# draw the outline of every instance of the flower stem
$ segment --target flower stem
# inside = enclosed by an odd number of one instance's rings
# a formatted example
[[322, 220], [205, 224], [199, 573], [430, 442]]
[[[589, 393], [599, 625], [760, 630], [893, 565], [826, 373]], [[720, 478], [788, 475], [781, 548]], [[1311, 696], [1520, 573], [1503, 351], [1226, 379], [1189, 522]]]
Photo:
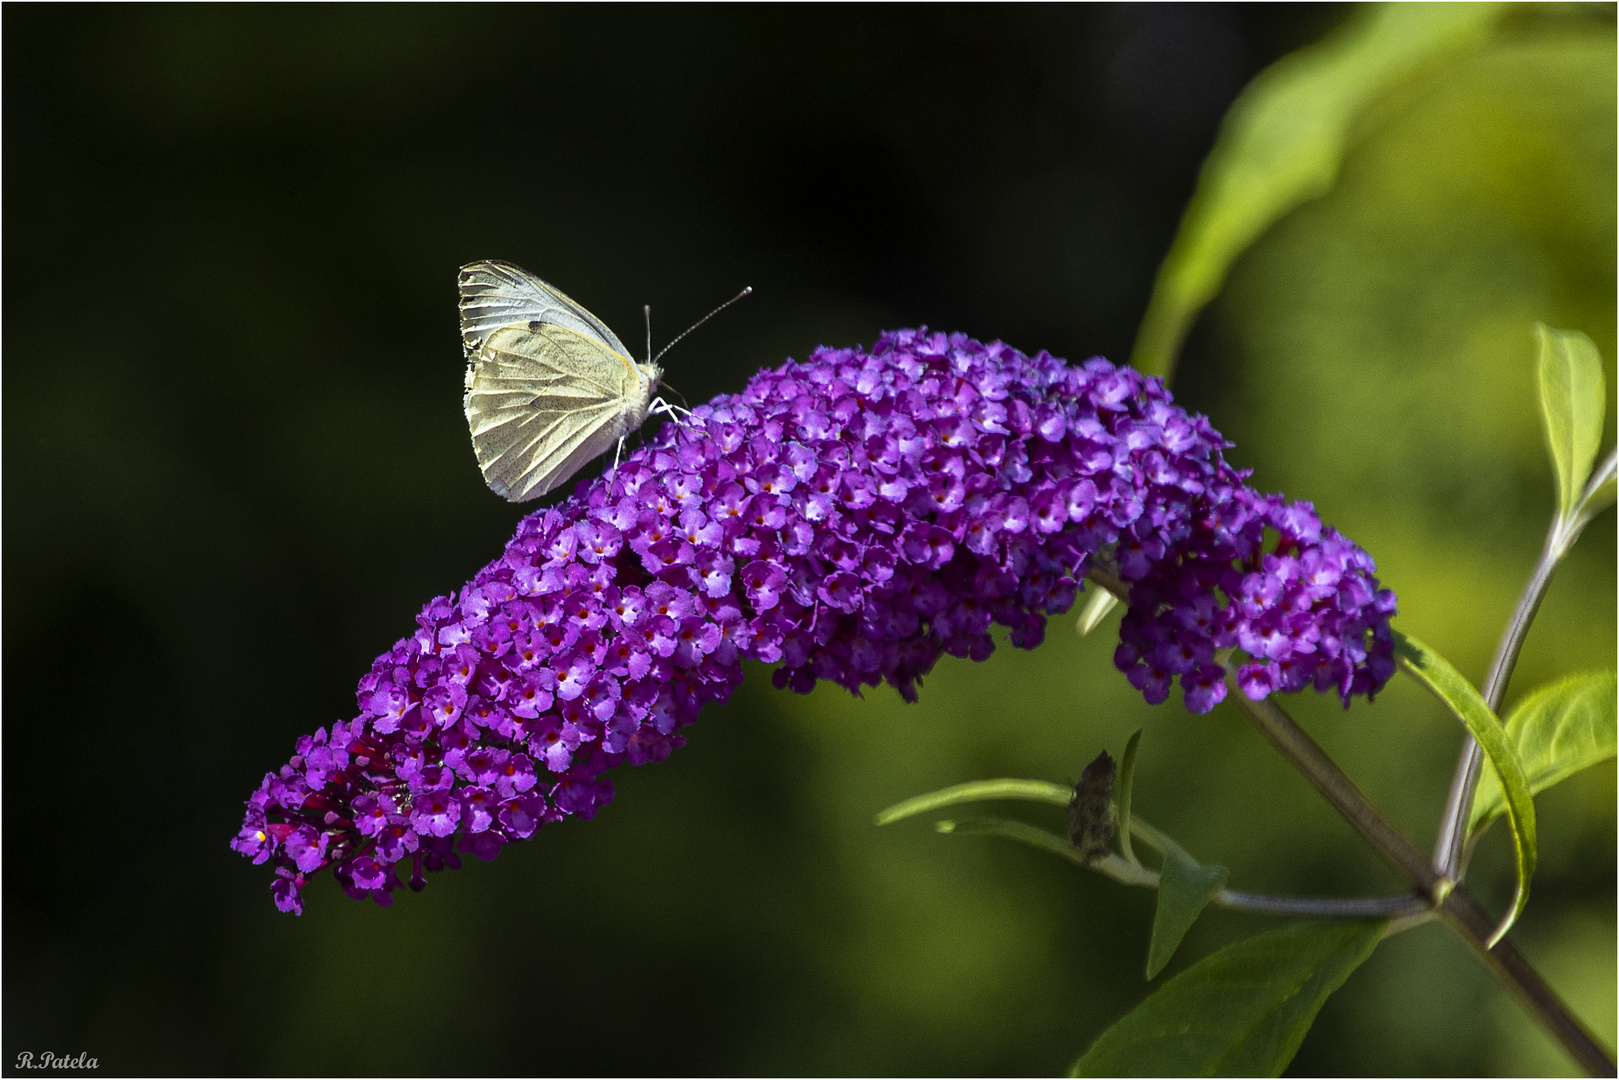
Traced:
[[[1482, 693], [1490, 708], [1498, 713], [1523, 643], [1557, 567], [1591, 518], [1611, 501], [1596, 495], [1605, 483], [1611, 482], [1619, 464], [1619, 447], [1614, 450], [1592, 473], [1576, 506], [1567, 515], [1553, 517], [1541, 554], [1501, 640]], [[1464, 738], [1435, 847], [1435, 862], [1447, 875], [1459, 878], [1464, 872], [1468, 848], [1467, 828], [1482, 762], [1482, 751], [1469, 733]]]
[[[1352, 898], [1280, 896], [1242, 892], [1222, 888], [1215, 893], [1211, 902], [1224, 907], [1265, 915], [1352, 919], [1412, 919], [1430, 911], [1431, 905], [1424, 896], [1408, 894], [1385, 897], [1358, 897]], [[1125, 884], [1158, 888], [1161, 874], [1112, 854], [1087, 865]], [[1136, 817], [1132, 817], [1131, 829], [1141, 839], [1161, 854], [1174, 843], [1167, 835]]]
[[1454, 887], [1454, 882], [1443, 877], [1424, 855], [1390, 824], [1320, 746], [1279, 707], [1269, 700], [1253, 701], [1234, 686], [1228, 697], [1246, 711], [1259, 729], [1294, 767], [1401, 873], [1412, 881], [1422, 895], [1437, 903]]
[[1324, 897], [1285, 897], [1244, 893], [1223, 889], [1215, 894], [1212, 902], [1235, 909], [1267, 914], [1292, 915], [1314, 918], [1368, 919], [1407, 919], [1426, 913], [1431, 906], [1423, 896], [1409, 894], [1384, 897], [1346, 898]]
[[[1502, 637], [1481, 694], [1492, 711], [1498, 712], [1524, 641], [1560, 559], [1562, 520], [1554, 520], [1548, 532], [1542, 552]], [[1434, 850], [1434, 864], [1447, 876], [1458, 878], [1467, 838], [1467, 826], [1483, 758], [1482, 751], [1471, 734], [1464, 734], [1464, 742], [1458, 758]]]
[[1438, 912], [1442, 920], [1472, 945], [1491, 969], [1560, 1043], [1575, 1061], [1592, 1076], [1616, 1077], [1616, 1066], [1613, 1056], [1563, 1001], [1528, 961], [1510, 942], [1503, 940], [1492, 949], [1484, 946], [1494, 932], [1496, 920], [1485, 911], [1464, 885], [1458, 884], [1445, 899]]
[[1581, 1066], [1594, 1076], [1615, 1076], [1614, 1059], [1511, 943], [1502, 941], [1492, 949], [1487, 946], [1495, 924], [1466, 889], [1436, 867], [1380, 814], [1347, 776], [1285, 712], [1270, 701], [1252, 701], [1238, 689], [1229, 696], [1246, 711], [1263, 734], [1390, 863], [1415, 884], [1419, 893], [1438, 909], [1439, 918], [1465, 939]]
[[1098, 564], [1100, 559], [1093, 559], [1086, 571], [1086, 577], [1111, 593], [1123, 603], [1128, 604], [1129, 600], [1129, 585], [1109, 569]]

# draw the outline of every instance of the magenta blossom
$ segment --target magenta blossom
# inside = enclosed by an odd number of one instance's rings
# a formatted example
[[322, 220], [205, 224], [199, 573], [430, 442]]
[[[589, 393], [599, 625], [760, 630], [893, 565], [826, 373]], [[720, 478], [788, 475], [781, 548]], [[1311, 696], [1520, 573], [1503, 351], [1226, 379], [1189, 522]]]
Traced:
[[379, 658], [359, 685], [359, 715], [299, 740], [294, 758], [253, 793], [234, 850], [276, 867], [275, 903], [298, 913], [305, 878], [329, 865], [348, 894], [390, 903], [398, 864], [410, 858], [412, 888], [467, 850], [485, 859], [564, 815], [588, 819], [612, 797], [608, 768], [663, 759], [706, 703], [730, 696], [746, 658], [778, 664], [773, 681], [802, 692], [826, 678], [854, 691], [888, 681], [908, 700], [942, 653], [982, 660], [993, 651], [992, 623], [1008, 627], [1012, 644], [1029, 649], [1042, 641], [1046, 615], [1068, 610], [1091, 560], [1101, 559], [1132, 587], [1115, 662], [1150, 702], [1163, 701], [1178, 675], [1190, 710], [1205, 713], [1226, 694], [1215, 650], [1241, 649], [1238, 683], [1252, 698], [1304, 688], [1371, 695], [1391, 676], [1393, 594], [1379, 589], [1371, 559], [1301, 505], [1253, 492], [1221, 456], [1227, 445], [1205, 420], [1177, 408], [1160, 381], [1096, 358], [1079, 366], [957, 336], [906, 330], [884, 335], [871, 351], [826, 349], [755, 377], [740, 395], [717, 397], [557, 505], [524, 518], [505, 552], [456, 594], [425, 606], [416, 633]]

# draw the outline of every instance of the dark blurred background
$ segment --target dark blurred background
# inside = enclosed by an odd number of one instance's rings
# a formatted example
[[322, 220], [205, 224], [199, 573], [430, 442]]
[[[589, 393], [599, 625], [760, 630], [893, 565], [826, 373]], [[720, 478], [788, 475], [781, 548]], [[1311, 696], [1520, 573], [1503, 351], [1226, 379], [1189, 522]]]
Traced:
[[[668, 762], [614, 774], [619, 798], [590, 824], [565, 823], [382, 909], [345, 900], [325, 874], [300, 919], [275, 913], [267, 873], [228, 851], [244, 798], [301, 734], [353, 714], [353, 684], [429, 598], [452, 590], [498, 553], [521, 513], [483, 487], [462, 419], [454, 271], [473, 258], [505, 257], [560, 285], [636, 344], [646, 302], [660, 343], [746, 283], [757, 292], [666, 357], [670, 381], [694, 403], [819, 344], [870, 343], [880, 329], [923, 323], [1066, 356], [1126, 359], [1149, 289], [1223, 112], [1253, 73], [1341, 22], [1345, 6], [826, 7], [10, 6], [4, 8], [4, 1064], [23, 1051], [94, 1055], [105, 1073], [984, 1074], [1057, 1072], [1150, 989], [1141, 976], [1153, 898], [1008, 844], [870, 823], [881, 806], [946, 784], [1003, 774], [1070, 780], [1091, 756], [1145, 727], [1136, 806], [1242, 888], [1362, 894], [1399, 882], [1227, 706], [1203, 717], [1144, 705], [1110, 666], [1112, 622], [1084, 640], [1060, 617], [1038, 651], [943, 663], [912, 708], [891, 692], [778, 694], [758, 670], [728, 706], [710, 710]], [[1368, 118], [1334, 193], [1291, 214], [1245, 258], [1183, 355], [1176, 394], [1223, 429], [1259, 485], [1308, 500], [1372, 552], [1401, 598], [1401, 622], [1479, 678], [1538, 548], [1553, 496], [1532, 395], [1531, 321], [1589, 332], [1614, 373], [1614, 9], [1549, 8], [1509, 19], [1489, 46], [1403, 85]], [[1328, 1005], [1292, 1068], [1298, 1073], [1559, 1072], [1571, 1067], [1455, 938], [1431, 925], [1389, 940]], [[1541, 872], [1517, 941], [1611, 1045], [1614, 1038], [1614, 772], [1610, 762], [1541, 797]], [[1369, 707], [1298, 699], [1295, 712], [1414, 840], [1430, 844], [1460, 732], [1434, 704], [1402, 682]], [[1558, 576], [1509, 694], [1615, 656], [1614, 526], [1606, 514]], [[1171, 973], [1264, 921], [1215, 911], [1193, 931]], [[1471, 879], [1492, 904], [1505, 900], [1510, 870], [1501, 836], [1488, 837]]]

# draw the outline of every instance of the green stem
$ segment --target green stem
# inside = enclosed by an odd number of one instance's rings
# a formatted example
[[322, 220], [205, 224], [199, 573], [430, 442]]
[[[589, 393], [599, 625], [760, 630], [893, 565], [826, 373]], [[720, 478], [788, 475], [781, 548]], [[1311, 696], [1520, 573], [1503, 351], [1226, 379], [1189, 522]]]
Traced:
[[[1595, 500], [1595, 494], [1619, 469], [1619, 446], [1591, 474], [1580, 498], [1567, 517], [1554, 516], [1541, 553], [1503, 635], [1481, 692], [1492, 711], [1498, 713], [1521, 649], [1556, 568], [1594, 514], [1607, 505], [1607, 500]], [[1436, 842], [1434, 861], [1445, 874], [1459, 879], [1464, 870], [1468, 851], [1467, 827], [1483, 758], [1482, 751], [1470, 733], [1464, 737]]]
[[[1555, 520], [1548, 534], [1541, 554], [1501, 639], [1481, 693], [1492, 711], [1498, 712], [1522, 646], [1560, 559], [1557, 549], [1563, 522]], [[1483, 760], [1482, 750], [1470, 732], [1464, 737], [1435, 844], [1434, 861], [1441, 873], [1453, 878], [1460, 876], [1467, 836], [1467, 826]]]
[[1411, 894], [1383, 897], [1349, 898], [1323, 897], [1282, 897], [1243, 893], [1222, 889], [1214, 895], [1213, 902], [1224, 906], [1258, 913], [1301, 916], [1315, 918], [1368, 919], [1409, 919], [1426, 913], [1431, 907], [1425, 898]]
[[1172, 840], [1164, 833], [1146, 822], [1132, 812], [1130, 827], [1131, 834], [1138, 837], [1153, 850], [1161, 855], [1173, 844]]
[[1087, 569], [1086, 577], [1111, 593], [1122, 602], [1128, 604], [1129, 598], [1129, 585], [1120, 578], [1109, 568], [1098, 565], [1094, 559]]
[[1581, 1066], [1595, 1076], [1615, 1076], [1615, 1064], [1610, 1054], [1510, 942], [1501, 941], [1492, 949], [1487, 944], [1494, 931], [1494, 922], [1465, 888], [1437, 868], [1378, 812], [1347, 776], [1285, 712], [1268, 700], [1254, 702], [1234, 686], [1230, 697], [1245, 710], [1262, 733], [1393, 866], [1413, 882], [1421, 896], [1437, 907], [1439, 916], [1470, 945]]
[[[1233, 909], [1268, 915], [1353, 919], [1409, 919], [1427, 912], [1431, 906], [1425, 898], [1412, 894], [1384, 897], [1347, 898], [1327, 897], [1297, 897], [1250, 893], [1221, 888], [1212, 899], [1212, 903]], [[1131, 869], [1130, 880], [1111, 872], [1112, 867], [1093, 866], [1125, 883], [1158, 887], [1160, 874], [1114, 856], [1109, 857]], [[1173, 843], [1166, 834], [1133, 816], [1130, 829], [1144, 842], [1161, 854]]]
[[[1422, 898], [1409, 895], [1365, 898], [1329, 898], [1273, 896], [1220, 889], [1211, 902], [1228, 908], [1266, 915], [1356, 919], [1410, 919], [1427, 911], [1430, 905]], [[943, 834], [992, 835], [1012, 839], [1096, 871], [1124, 885], [1153, 888], [1159, 887], [1161, 874], [1112, 853], [1091, 860], [1061, 837], [1025, 822], [996, 818], [941, 820], [934, 827]], [[1173, 843], [1162, 832], [1136, 819], [1132, 830], [1147, 844], [1160, 851]]]
[[1311, 737], [1271, 700], [1253, 701], [1236, 686], [1233, 678], [1228, 698], [1240, 706], [1275, 747], [1396, 869], [1413, 882], [1421, 894], [1438, 903], [1455, 885], [1442, 876], [1429, 860], [1396, 830]]

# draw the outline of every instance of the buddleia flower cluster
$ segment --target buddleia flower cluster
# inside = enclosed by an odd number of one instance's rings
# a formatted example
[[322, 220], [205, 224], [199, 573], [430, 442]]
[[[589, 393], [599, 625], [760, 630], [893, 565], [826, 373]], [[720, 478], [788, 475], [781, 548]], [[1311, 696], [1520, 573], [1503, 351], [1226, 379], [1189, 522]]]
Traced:
[[942, 653], [981, 661], [994, 650], [993, 625], [1007, 628], [1012, 645], [1030, 649], [1042, 640], [1047, 616], [1069, 610], [1094, 559], [1131, 586], [1115, 663], [1151, 703], [1163, 701], [1178, 676], [1188, 709], [1206, 713], [1226, 692], [1217, 650], [1241, 649], [1238, 683], [1253, 698], [1310, 686], [1342, 696], [1375, 693], [1391, 675], [1393, 595], [1379, 588], [1369, 556], [1319, 521], [1311, 506], [1253, 492], [1221, 456], [1228, 445], [1203, 417], [1184, 413], [1159, 381], [1096, 358], [1077, 366], [956, 335], [909, 330], [887, 333], [869, 350], [828, 348], [754, 377], [740, 394], [713, 399], [553, 507], [525, 517], [503, 553], [455, 595], [432, 600], [417, 617], [418, 629], [377, 660], [358, 686], [358, 715], [298, 740], [295, 756], [252, 795], [234, 850], [275, 867], [274, 900], [283, 911], [301, 912], [305, 880], [329, 866], [347, 894], [388, 904], [403, 872], [412, 888], [468, 851], [485, 859], [564, 816], [587, 819], [612, 798], [609, 769], [665, 758], [706, 703], [726, 699], [740, 681], [744, 658], [776, 665], [774, 683], [805, 693], [822, 678], [857, 692], [887, 682], [909, 701]]

